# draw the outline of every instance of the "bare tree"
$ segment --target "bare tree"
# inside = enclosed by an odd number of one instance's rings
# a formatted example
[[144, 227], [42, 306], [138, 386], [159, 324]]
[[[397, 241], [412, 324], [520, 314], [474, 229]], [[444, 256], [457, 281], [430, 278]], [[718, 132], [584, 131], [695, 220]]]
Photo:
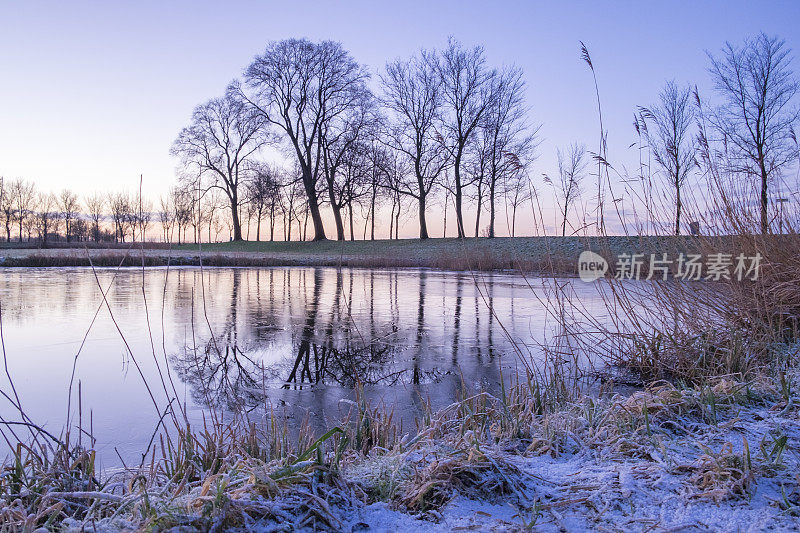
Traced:
[[14, 223], [16, 219], [16, 212], [14, 208], [13, 186], [13, 182], [0, 177], [0, 215], [2, 215], [6, 234], [6, 241], [11, 242], [11, 227]]
[[484, 201], [487, 194], [489, 180], [488, 171], [488, 167], [491, 137], [481, 134], [486, 132], [482, 128], [477, 131], [475, 142], [471, 143], [466, 150], [465, 165], [466, 174], [471, 176], [470, 182], [473, 186], [473, 190], [469, 197], [474, 200], [476, 216], [475, 217], [475, 237], [479, 237], [482, 210]]
[[464, 190], [471, 182], [465, 181], [462, 166], [468, 144], [474, 140], [474, 136], [487, 109], [491, 105], [493, 84], [497, 72], [487, 68], [483, 48], [479, 46], [466, 50], [456, 39], [450, 38], [447, 47], [440, 55], [436, 66], [442, 81], [442, 92], [446, 110], [446, 115], [442, 123], [445, 135], [450, 145], [449, 149], [453, 160], [454, 177], [453, 191], [458, 237], [465, 237], [462, 207]]
[[100, 242], [100, 222], [103, 218], [105, 213], [106, 199], [103, 195], [96, 193], [87, 197], [84, 202], [86, 206], [88, 215], [93, 224], [91, 229], [93, 241]]
[[[364, 237], [366, 239], [367, 230], [369, 230], [370, 236], [370, 240], [375, 240], [376, 212], [384, 196], [384, 193], [387, 182], [386, 176], [392, 163], [391, 159], [396, 156], [397, 152], [386, 148], [384, 145], [380, 144], [376, 138], [372, 138], [370, 142], [368, 150], [368, 172], [365, 181], [367, 204], [367, 210]], [[421, 230], [420, 235], [424, 234]]]
[[145, 242], [147, 238], [147, 230], [153, 218], [153, 203], [148, 199], [144, 199], [139, 196], [137, 196], [138, 201], [135, 207], [134, 218], [134, 226], [138, 230], [141, 242]]
[[373, 174], [372, 164], [373, 160], [370, 156], [370, 145], [366, 142], [360, 142], [350, 146], [342, 166], [343, 174], [341, 198], [343, 206], [347, 208], [349, 224], [350, 240], [355, 240], [355, 233], [354, 212], [357, 207], [362, 206], [362, 202], [370, 195], [371, 181]]
[[691, 103], [691, 90], [689, 86], [679, 88], [674, 81], [669, 81], [662, 90], [659, 103], [649, 108], [641, 108], [640, 113], [646, 126], [644, 131], [654, 158], [663, 171], [668, 182], [674, 189], [676, 201], [674, 227], [675, 235], [680, 235], [680, 227], [682, 207], [681, 189], [684, 181], [696, 164], [695, 153], [690, 131], [694, 118], [694, 109]]
[[[200, 179], [193, 181], [186, 179], [186, 185], [192, 185], [184, 188], [184, 193], [183, 197], [187, 214], [188, 225], [192, 226], [192, 239], [195, 244], [201, 241], [200, 232], [203, 222], [202, 218], [201, 201], [203, 195], [200, 189]], [[233, 239], [234, 231], [234, 224], [232, 218], [230, 222], [231, 234], [231, 240]], [[244, 204], [246, 209], [247, 204], [241, 200], [237, 203], [240, 207]], [[242, 216], [237, 207], [237, 218]], [[219, 189], [211, 188], [208, 192]]]
[[186, 165], [197, 170], [197, 175], [206, 180], [203, 190], [217, 188], [223, 191], [229, 199], [232, 219], [233, 240], [242, 240], [241, 226], [239, 218], [240, 190], [247, 164], [267, 141], [265, 133], [265, 123], [261, 115], [240, 99], [236, 91], [229, 89], [224, 97], [212, 99], [195, 109], [190, 126], [181, 131], [172, 148], [173, 155], [179, 156]]
[[214, 233], [214, 242], [219, 242], [219, 235], [223, 228], [224, 228], [224, 224], [219, 214], [215, 214], [212, 220], [212, 226]]
[[263, 55], [257, 56], [245, 72], [245, 83], [254, 93], [246, 98], [268, 123], [275, 125], [283, 134], [299, 165], [315, 234], [314, 240], [326, 239], [319, 207], [317, 183], [320, 176], [322, 157], [321, 136], [327, 132], [327, 126], [360, 102], [366, 90], [367, 71], [353, 59], [340, 43], [329, 41], [314, 43], [304, 39], [291, 39], [270, 43]]
[[79, 242], [83, 241], [87, 241], [89, 238], [89, 226], [83, 218], [78, 217], [73, 221], [71, 230], [73, 238], [74, 239]]
[[185, 234], [186, 228], [190, 225], [193, 215], [194, 201], [192, 191], [188, 191], [180, 187], [173, 187], [170, 192], [171, 204], [173, 211], [173, 219], [177, 232], [177, 244], [181, 244], [182, 240], [185, 241]]
[[256, 219], [256, 241], [260, 241], [262, 219], [268, 212], [270, 216], [270, 240], [274, 240], [274, 231], [275, 211], [277, 206], [281, 183], [281, 173], [278, 168], [261, 162], [252, 169], [252, 177], [247, 187], [247, 200], [253, 208]]
[[167, 243], [171, 242], [172, 231], [175, 220], [174, 209], [171, 203], [171, 197], [168, 195], [162, 195], [159, 200], [158, 220], [162, 228], [162, 236], [163, 242]]
[[793, 125], [800, 116], [800, 110], [792, 105], [800, 87], [791, 69], [792, 58], [784, 40], [761, 33], [754, 38], [748, 39], [740, 47], [727, 42], [719, 57], [708, 54], [711, 61], [710, 71], [717, 91], [724, 101], [711, 118], [711, 123], [723, 138], [729, 152], [733, 171], [756, 177], [759, 182], [760, 227], [763, 234], [769, 232], [768, 207], [768, 187], [786, 165], [793, 161], [797, 153], [797, 145], [793, 139]]
[[442, 107], [441, 79], [437, 71], [435, 58], [431, 53], [422, 51], [419, 56], [406, 61], [397, 60], [386, 65], [386, 72], [380, 77], [383, 90], [383, 104], [391, 113], [390, 123], [385, 129], [385, 143], [406, 158], [413, 174], [398, 181], [396, 192], [417, 199], [420, 231], [420, 239], [429, 238], [426, 219], [427, 199], [433, 188], [439, 181], [441, 175], [448, 162], [447, 152], [442, 149], [441, 138], [437, 133], [436, 126], [441, 117]]
[[327, 192], [327, 201], [330, 205], [336, 227], [336, 240], [345, 241], [343, 211], [350, 209], [351, 213], [356, 190], [363, 183], [362, 164], [364, 163], [367, 149], [365, 140], [372, 137], [371, 132], [376, 123], [372, 95], [365, 90], [358, 101], [354, 101], [351, 107], [340, 115], [336, 120], [326, 122], [320, 129], [319, 143], [322, 150], [322, 165], [324, 180], [324, 186]]
[[372, 96], [368, 93], [364, 93], [362, 99], [358, 102], [346, 113], [340, 116], [340, 120], [330, 122], [321, 128], [320, 143], [323, 154], [323, 173], [328, 196], [328, 202], [331, 206], [337, 233], [337, 240], [345, 240], [342, 212], [348, 208], [352, 216], [352, 204], [362, 191], [361, 187], [366, 182], [365, 173], [368, 150], [365, 139], [373, 137], [370, 133], [375, 123], [372, 105]]
[[518, 208], [527, 201], [531, 200], [532, 196], [531, 185], [527, 171], [524, 166], [517, 166], [510, 174], [505, 177], [504, 190], [504, 194], [506, 201], [506, 213], [510, 204], [512, 213], [510, 224], [512, 237], [516, 236], [515, 228]]
[[63, 189], [58, 198], [61, 215], [64, 221], [64, 228], [66, 241], [70, 243], [72, 235], [72, 223], [80, 214], [79, 208], [80, 208], [77, 196], [71, 191], [67, 189]]
[[[495, 237], [496, 211], [497, 197], [503, 192], [501, 188], [511, 174], [518, 173], [527, 168], [534, 159], [538, 127], [531, 127], [527, 121], [527, 109], [524, 104], [525, 83], [520, 69], [512, 67], [501, 71], [494, 79], [493, 97], [482, 122], [479, 133], [483, 156], [485, 158], [483, 176], [486, 184], [489, 213], [488, 237]], [[479, 207], [477, 219], [481, 213]]]
[[558, 179], [555, 183], [546, 175], [545, 182], [555, 186], [558, 206], [562, 219], [562, 237], [566, 236], [566, 226], [570, 208], [579, 197], [581, 192], [581, 183], [584, 177], [583, 173], [588, 163], [585, 159], [586, 151], [585, 145], [574, 143], [564, 151], [557, 149]]
[[[306, 197], [304, 185], [301, 178], [297, 178], [289, 181], [281, 189], [281, 195], [279, 199], [279, 207], [282, 214], [283, 224], [283, 237], [285, 241], [291, 241], [291, 233], [293, 221], [297, 219], [299, 225], [299, 213], [307, 209], [307, 204], [303, 204], [303, 198]], [[297, 240], [305, 240], [305, 235], [300, 235]]]
[[128, 194], [123, 192], [109, 194], [107, 201], [112, 221], [114, 225], [114, 230], [115, 242], [124, 242], [129, 230], [132, 218], [132, 208], [130, 199]]
[[212, 242], [217, 239], [212, 239], [212, 232], [215, 220], [219, 218], [219, 213], [225, 210], [227, 202], [220, 191], [214, 188], [201, 199], [205, 201], [201, 205], [201, 214], [200, 218], [206, 223], [208, 234], [208, 241]]
[[37, 195], [37, 210], [35, 214], [35, 221], [40, 241], [43, 246], [47, 244], [47, 239], [49, 234], [58, 232], [59, 221], [58, 204], [58, 200], [53, 193], [47, 192], [42, 192]]
[[33, 207], [36, 201], [36, 190], [34, 184], [18, 179], [12, 182], [11, 192], [13, 199], [13, 205], [19, 227], [19, 242], [23, 241], [23, 226], [27, 226], [29, 239], [31, 232], [34, 219], [33, 214]]

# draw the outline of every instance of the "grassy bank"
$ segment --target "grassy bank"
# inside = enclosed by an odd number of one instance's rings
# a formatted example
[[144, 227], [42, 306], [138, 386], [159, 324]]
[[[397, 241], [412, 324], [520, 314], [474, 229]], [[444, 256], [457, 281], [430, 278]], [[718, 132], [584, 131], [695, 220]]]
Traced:
[[124, 248], [12, 248], [0, 249], [0, 266], [13, 267], [84, 266], [121, 266], [195, 265], [220, 266], [343, 266], [380, 268], [385, 267], [420, 267], [453, 270], [510, 270], [571, 275], [576, 272], [577, 259], [583, 249], [598, 251], [611, 258], [621, 253], [659, 253], [676, 249], [691, 249], [691, 241], [668, 238], [612, 237], [601, 238], [565, 237], [521, 237], [513, 238], [426, 239], [380, 240], [375, 241], [261, 242], [246, 241], [197, 245], [177, 245], [168, 249], [141, 248], [137, 243]]
[[183, 531], [257, 530], [264, 531], [456, 530], [634, 530], [638, 531], [731, 530], [748, 523], [752, 529], [792, 527], [800, 513], [800, 463], [793, 447], [800, 435], [795, 375], [782, 388], [766, 381], [745, 383], [721, 378], [704, 387], [679, 387], [661, 383], [631, 395], [600, 393], [545, 408], [535, 387], [527, 384], [510, 385], [500, 397], [477, 392], [438, 412], [427, 412], [415, 436], [398, 434], [389, 410], [355, 402], [349, 415], [323, 435], [311, 435], [304, 426], [296, 440], [290, 439], [285, 421], [273, 413], [266, 428], [240, 420], [160, 436], [141, 464], [110, 475], [94, 471], [92, 450], [57, 446], [54, 454], [35, 446], [18, 448], [15, 460], [5, 467], [0, 485], [3, 504], [0, 521], [7, 530], [33, 530], [38, 527], [101, 531], [179, 529]]

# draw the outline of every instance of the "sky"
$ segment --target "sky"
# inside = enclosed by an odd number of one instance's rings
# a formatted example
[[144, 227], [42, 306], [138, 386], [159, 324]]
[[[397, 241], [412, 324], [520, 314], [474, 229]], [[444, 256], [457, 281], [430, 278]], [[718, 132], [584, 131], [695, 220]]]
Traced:
[[[157, 197], [174, 183], [177, 163], [168, 150], [196, 105], [219, 94], [270, 41], [293, 37], [340, 40], [356, 59], [376, 74], [390, 58], [406, 58], [422, 48], [441, 48], [452, 35], [467, 45], [482, 44], [492, 65], [517, 64], [525, 73], [531, 122], [541, 124], [539, 157], [533, 170], [534, 181], [555, 170], [555, 149], [576, 141], [597, 145], [598, 127], [594, 89], [590, 71], [580, 58], [580, 40], [587, 44], [596, 70], [611, 158], [621, 166], [633, 164], [635, 156], [629, 146], [635, 139], [632, 123], [635, 106], [652, 104], [666, 79], [697, 84], [703, 94], [710, 93], [706, 51], [717, 52], [727, 39], [735, 43], [760, 31], [783, 37], [795, 51], [800, 47], [800, 2], [625, 2], [285, 2], [229, 1], [48, 2], [0, 0], [0, 176], [33, 180], [39, 187], [56, 191], [68, 187], [83, 195], [98, 190], [136, 190], [141, 174], [145, 193]], [[412, 236], [417, 229], [406, 223], [403, 230]], [[441, 217], [431, 217], [434, 235]]]

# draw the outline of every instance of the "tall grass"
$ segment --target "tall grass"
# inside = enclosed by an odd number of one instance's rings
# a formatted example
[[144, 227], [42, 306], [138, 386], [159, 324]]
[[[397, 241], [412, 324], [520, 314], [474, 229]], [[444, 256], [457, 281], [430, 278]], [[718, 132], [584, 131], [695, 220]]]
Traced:
[[[774, 375], [797, 361], [800, 338], [800, 210], [775, 212], [770, 233], [762, 233], [753, 182], [746, 174], [725, 170], [734, 166], [708, 141], [699, 112], [698, 157], [702, 174], [693, 190], [684, 192], [684, 218], [698, 223], [702, 233], [694, 236], [654, 238], [653, 255], [642, 253], [641, 281], [625, 279], [624, 265], [616, 264], [619, 251], [608, 244], [612, 238], [603, 234], [598, 247], [610, 264], [611, 272], [595, 286], [604, 303], [603, 309], [589, 309], [572, 299], [568, 287], [559, 291], [559, 298], [571, 302], [561, 322], [574, 341], [577, 350], [609, 365], [603, 370], [629, 370], [627, 377], [645, 383], [661, 379], [699, 382], [724, 376], [738, 376], [741, 380], [765, 373]], [[650, 189], [653, 181], [648, 168], [640, 179], [620, 175], [620, 182], [639, 182], [643, 187], [637, 196], [648, 199], [642, 212], [617, 221], [624, 232], [645, 239], [644, 228], [652, 228], [658, 236], [673, 233], [671, 198]], [[704, 268], [696, 282], [682, 277], [680, 260], [695, 255]], [[728, 264], [724, 274], [720, 276], [707, 269], [711, 263], [721, 260]], [[651, 261], [667, 258], [666, 271], [649, 268]], [[800, 190], [800, 182], [795, 181], [793, 190]]]

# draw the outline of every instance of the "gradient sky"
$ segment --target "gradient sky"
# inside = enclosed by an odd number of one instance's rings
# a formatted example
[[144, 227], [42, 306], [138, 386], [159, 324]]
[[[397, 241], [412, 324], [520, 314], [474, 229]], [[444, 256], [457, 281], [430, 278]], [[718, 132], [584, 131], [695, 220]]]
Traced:
[[176, 162], [167, 152], [178, 131], [186, 125], [194, 106], [221, 91], [270, 40], [297, 37], [340, 40], [356, 59], [376, 72], [390, 58], [410, 56], [420, 48], [442, 47], [450, 34], [467, 44], [483, 44], [491, 64], [515, 63], [525, 71], [532, 122], [542, 123], [540, 155], [533, 176], [554, 172], [555, 148], [579, 140], [591, 147], [597, 143], [596, 105], [590, 72], [580, 59], [579, 39], [588, 45], [597, 71], [609, 139], [609, 156], [620, 164], [632, 163], [635, 154], [627, 147], [636, 139], [631, 124], [635, 106], [653, 103], [665, 79], [697, 83], [702, 92], [709, 90], [705, 50], [715, 52], [728, 40], [736, 42], [761, 30], [784, 37], [793, 49], [800, 47], [800, 2], [493, 2], [367, 2], [266, 2], [244, 1], [208, 2], [49, 2], [0, 0], [0, 176], [33, 180], [42, 188], [57, 190], [67, 186], [80, 193], [116, 189], [135, 190], [142, 173], [146, 192], [155, 195], [165, 192], [174, 179]]

